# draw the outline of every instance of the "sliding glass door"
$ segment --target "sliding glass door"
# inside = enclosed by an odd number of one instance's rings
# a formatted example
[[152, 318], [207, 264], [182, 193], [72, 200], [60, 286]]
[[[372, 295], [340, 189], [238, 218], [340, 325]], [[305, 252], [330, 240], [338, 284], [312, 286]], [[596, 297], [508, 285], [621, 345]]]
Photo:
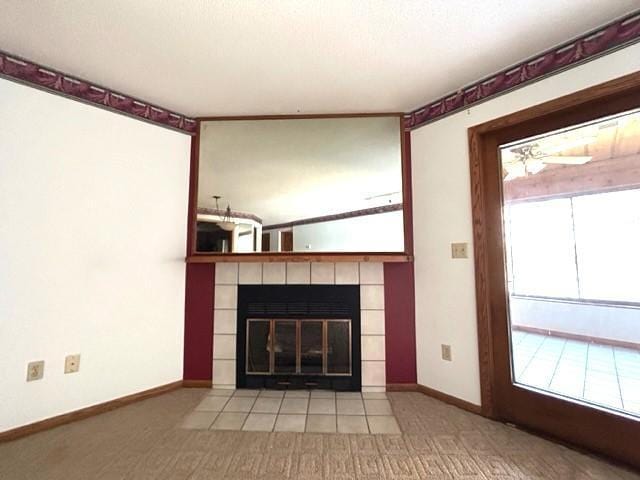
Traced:
[[500, 146], [502, 172], [503, 212], [511, 367], [512, 382], [545, 394], [560, 396], [569, 400], [640, 417], [640, 111], [632, 110], [583, 124], [521, 140]]
[[471, 127], [469, 134], [482, 412], [491, 418], [508, 422], [614, 458], [640, 468], [640, 365], [640, 73], [636, 73]]

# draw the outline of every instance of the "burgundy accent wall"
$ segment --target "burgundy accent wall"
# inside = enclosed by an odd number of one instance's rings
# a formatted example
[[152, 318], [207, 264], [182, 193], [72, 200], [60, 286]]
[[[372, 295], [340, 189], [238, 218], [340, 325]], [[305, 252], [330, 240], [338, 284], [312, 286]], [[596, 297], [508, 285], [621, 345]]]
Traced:
[[215, 264], [197, 264], [187, 263], [186, 270], [185, 315], [184, 342], [184, 357], [183, 380], [212, 380], [213, 339], [213, 316]]
[[385, 301], [386, 371], [386, 384], [403, 383], [417, 383], [414, 286], [414, 272], [413, 263], [384, 263]]

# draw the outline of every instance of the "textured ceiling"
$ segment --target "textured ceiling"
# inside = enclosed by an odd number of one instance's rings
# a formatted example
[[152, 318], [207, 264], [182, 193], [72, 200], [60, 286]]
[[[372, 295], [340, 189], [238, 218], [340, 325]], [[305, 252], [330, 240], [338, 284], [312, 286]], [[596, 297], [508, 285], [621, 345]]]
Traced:
[[0, 49], [189, 115], [220, 115], [394, 111], [408, 111], [475, 80], [610, 21], [639, 7], [639, 0], [373, 0], [365, 1], [313, 0], [226, 0], [0, 0]]

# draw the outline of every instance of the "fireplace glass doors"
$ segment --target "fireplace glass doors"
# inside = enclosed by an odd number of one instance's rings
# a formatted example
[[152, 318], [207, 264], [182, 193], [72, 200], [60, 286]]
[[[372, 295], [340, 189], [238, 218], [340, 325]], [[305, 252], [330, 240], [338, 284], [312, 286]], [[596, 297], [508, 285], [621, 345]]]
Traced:
[[303, 375], [326, 376], [348, 376], [352, 374], [351, 329], [351, 320], [347, 319], [247, 319], [246, 332], [246, 374], [257, 375]]

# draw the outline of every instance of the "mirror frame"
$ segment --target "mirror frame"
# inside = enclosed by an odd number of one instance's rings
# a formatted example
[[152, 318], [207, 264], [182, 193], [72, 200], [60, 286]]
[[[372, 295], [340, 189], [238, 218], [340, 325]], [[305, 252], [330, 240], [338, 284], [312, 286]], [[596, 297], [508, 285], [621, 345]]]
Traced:
[[[410, 132], [404, 129], [404, 113], [392, 112], [388, 113], [375, 113], [296, 115], [273, 115], [200, 117], [196, 118], [196, 134], [192, 137], [189, 188], [189, 200], [186, 262], [191, 263], [246, 262], [270, 262], [287, 261], [291, 262], [358, 261], [409, 262], [413, 260], [412, 196], [411, 185]], [[200, 132], [202, 122], [216, 121], [306, 119], [349, 118], [357, 118], [361, 117], [398, 117], [401, 152], [401, 168], [403, 195], [404, 252], [375, 252], [371, 251], [353, 252], [265, 252], [241, 253], [201, 252], [196, 251], [196, 234], [198, 185], [199, 171]]]

